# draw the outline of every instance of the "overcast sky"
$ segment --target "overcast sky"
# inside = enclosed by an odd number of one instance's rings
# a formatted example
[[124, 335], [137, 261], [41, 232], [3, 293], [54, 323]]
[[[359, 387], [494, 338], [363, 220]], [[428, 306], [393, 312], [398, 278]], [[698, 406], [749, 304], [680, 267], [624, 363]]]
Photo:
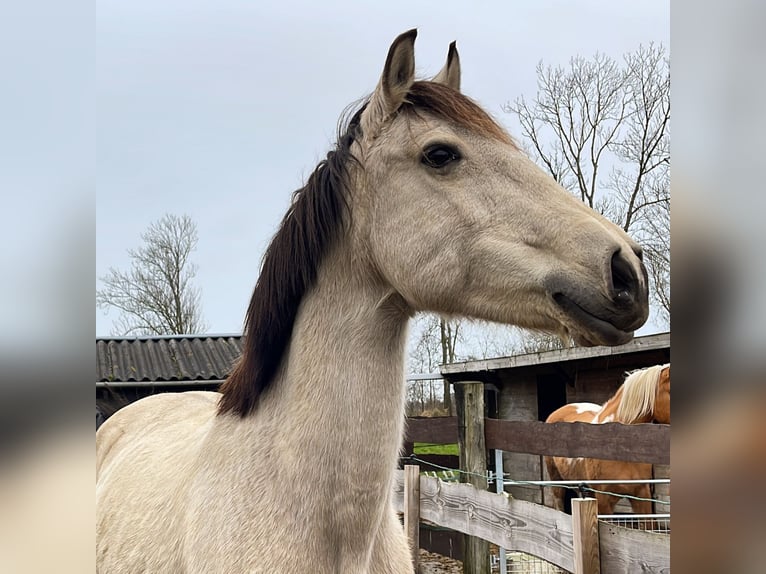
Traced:
[[[513, 117], [502, 112], [502, 105], [520, 95], [536, 95], [536, 64], [565, 65], [572, 56], [603, 52], [615, 58], [651, 41], [669, 45], [669, 2], [559, 1], [433, 2], [395, 1], [377, 2], [254, 2], [250, 0], [133, 0], [129, 2], [98, 0], [97, 78], [98, 158], [96, 276], [103, 276], [110, 267], [129, 268], [128, 249], [140, 246], [140, 233], [165, 213], [189, 214], [198, 225], [199, 245], [192, 259], [199, 267], [196, 283], [201, 287], [204, 316], [212, 334], [241, 332], [244, 315], [258, 273], [261, 256], [288, 205], [291, 195], [332, 145], [338, 120], [345, 107], [374, 89], [393, 37], [417, 26], [416, 61], [419, 76], [434, 75], [443, 64], [449, 42], [457, 39], [463, 72], [462, 91], [480, 103], [515, 135], [520, 135]], [[96, 334], [110, 335], [114, 316], [96, 309]], [[650, 324], [639, 333], [657, 332]]]

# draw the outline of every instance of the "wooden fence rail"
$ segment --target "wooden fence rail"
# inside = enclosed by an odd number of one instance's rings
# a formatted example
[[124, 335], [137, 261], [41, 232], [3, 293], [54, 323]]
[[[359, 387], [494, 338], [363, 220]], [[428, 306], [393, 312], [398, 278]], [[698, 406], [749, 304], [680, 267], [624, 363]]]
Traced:
[[[571, 457], [585, 457], [666, 465], [670, 463], [670, 425], [650, 424], [625, 425], [618, 423], [609, 423], [596, 425], [584, 423], [548, 423], [533, 421], [510, 421], [494, 419], [484, 419], [486, 448], [541, 455]], [[429, 418], [408, 418], [404, 443], [421, 442], [447, 444], [458, 442], [458, 417]]]
[[[627, 529], [604, 523], [593, 524], [591, 509], [581, 516], [578, 544], [591, 544], [590, 548], [579, 548], [576, 558], [571, 516], [544, 506], [487, 492], [483, 482], [480, 489], [469, 484], [443, 483], [434, 478], [420, 477], [420, 513], [424, 520], [467, 535], [465, 542], [480, 548], [478, 539], [492, 542], [503, 548], [532, 554], [570, 571], [594, 571], [593, 563], [598, 562], [602, 573], [627, 572], [669, 573], [669, 536]], [[666, 465], [670, 463], [670, 429], [668, 425], [646, 424], [641, 425], [569, 423], [550, 424], [534, 421], [510, 421], [481, 418], [482, 408], [471, 408], [467, 401], [456, 417], [408, 419], [405, 438], [406, 451], [412, 452], [412, 443], [461, 444], [460, 466], [462, 471], [482, 473], [487, 449], [539, 455], [595, 458]], [[485, 556], [479, 561], [468, 552], [464, 558], [471, 572], [488, 572]], [[466, 435], [475, 436], [483, 435], [484, 441], [474, 441], [480, 448], [466, 443]], [[402, 499], [403, 481], [400, 476], [396, 488], [397, 505]], [[599, 547], [593, 549], [591, 541], [595, 539]], [[472, 449], [470, 456], [463, 449]], [[470, 458], [475, 465], [467, 465]]]
[[[435, 524], [486, 540], [506, 549], [532, 554], [572, 572], [579, 572], [575, 559], [573, 521], [572, 516], [547, 507], [478, 489], [468, 484], [443, 482], [431, 477], [420, 476], [420, 517]], [[669, 573], [670, 555], [669, 536], [627, 529], [604, 523], [598, 523], [597, 550], [585, 548], [581, 553], [586, 557], [600, 556], [601, 572]], [[404, 472], [398, 470], [394, 488], [394, 507], [403, 513], [405, 499]], [[593, 540], [592, 532], [584, 541]]]

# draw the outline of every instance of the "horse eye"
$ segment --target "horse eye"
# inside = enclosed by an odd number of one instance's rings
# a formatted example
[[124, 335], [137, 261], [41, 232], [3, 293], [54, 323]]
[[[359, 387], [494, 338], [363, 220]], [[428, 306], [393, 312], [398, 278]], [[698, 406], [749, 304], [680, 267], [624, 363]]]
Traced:
[[449, 146], [440, 144], [432, 146], [424, 150], [422, 161], [424, 164], [434, 168], [440, 168], [444, 167], [451, 162], [460, 159], [459, 153], [453, 148]]

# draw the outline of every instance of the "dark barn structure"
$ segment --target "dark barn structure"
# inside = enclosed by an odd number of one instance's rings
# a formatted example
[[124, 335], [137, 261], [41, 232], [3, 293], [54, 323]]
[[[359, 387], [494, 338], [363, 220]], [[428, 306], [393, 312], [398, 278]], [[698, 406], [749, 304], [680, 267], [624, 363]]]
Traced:
[[97, 417], [99, 408], [106, 417], [115, 409], [147, 396], [164, 392], [179, 392], [191, 390], [217, 390], [242, 352], [242, 335], [173, 335], [169, 336], [135, 337], [105, 337], [96, 339], [97, 353], [97, 372], [96, 385]]

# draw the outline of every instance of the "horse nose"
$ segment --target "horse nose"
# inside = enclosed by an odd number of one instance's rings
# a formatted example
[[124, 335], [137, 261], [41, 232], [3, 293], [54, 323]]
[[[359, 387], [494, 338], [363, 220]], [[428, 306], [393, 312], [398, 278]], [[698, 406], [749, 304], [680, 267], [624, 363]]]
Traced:
[[642, 265], [641, 261], [643, 255], [640, 247], [636, 246], [632, 249], [636, 257], [629, 259], [625, 254], [623, 249], [619, 248], [613, 253], [610, 264], [611, 277], [610, 294], [612, 300], [619, 309], [629, 310], [641, 305], [644, 290], [638, 276], [637, 267]]

